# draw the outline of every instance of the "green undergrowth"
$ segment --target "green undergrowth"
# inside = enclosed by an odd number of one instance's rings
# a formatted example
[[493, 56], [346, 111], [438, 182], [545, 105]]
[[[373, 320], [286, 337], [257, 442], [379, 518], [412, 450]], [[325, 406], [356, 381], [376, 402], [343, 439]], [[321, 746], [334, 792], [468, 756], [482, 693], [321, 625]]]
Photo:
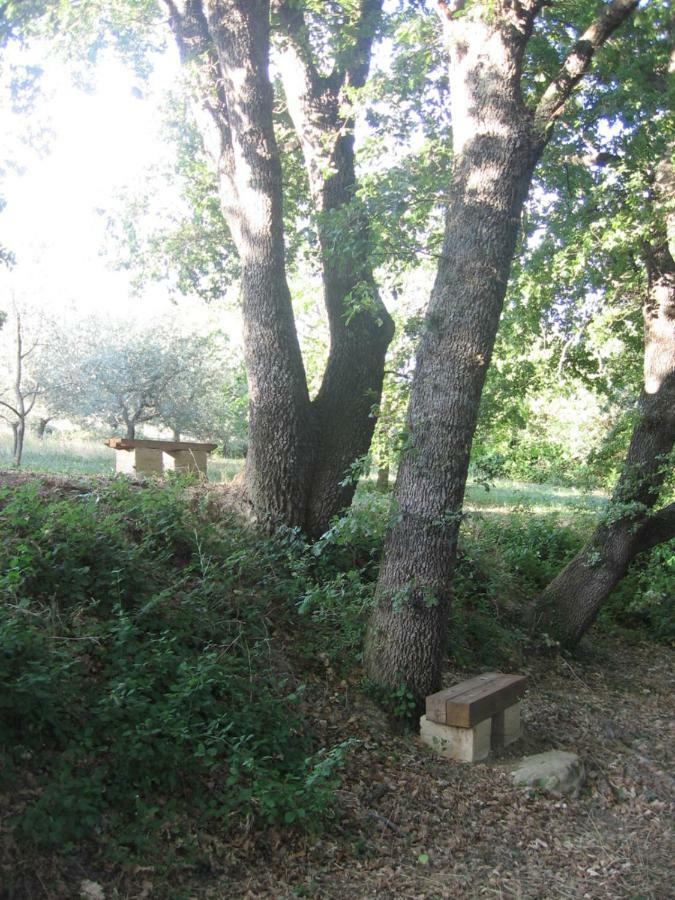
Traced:
[[[333, 813], [333, 797], [347, 745], [320, 747], [309, 725], [303, 684], [326, 674], [358, 676], [363, 639], [372, 603], [383, 539], [391, 513], [390, 497], [367, 487], [358, 490], [353, 508], [314, 543], [290, 528], [265, 538], [212, 511], [203, 491], [187, 491], [181, 480], [135, 487], [122, 478], [87, 485], [46, 489], [38, 481], [0, 490], [0, 791], [12, 797], [9, 825], [20, 844], [67, 851], [89, 844], [108, 858], [193, 866], [200, 860], [200, 834], [272, 826], [318, 830]], [[508, 667], [520, 662], [529, 638], [519, 626], [522, 610], [578, 550], [592, 525], [593, 515], [574, 516], [569, 509], [539, 514], [523, 503], [509, 513], [471, 512], [462, 523], [449, 634], [450, 657], [461, 667]], [[658, 548], [633, 570], [607, 607], [605, 627], [636, 628], [661, 640], [671, 639], [660, 610], [674, 566], [672, 547]], [[409, 698], [404, 694], [391, 698], [394, 710], [405, 718]]]
[[345, 747], [317, 747], [302, 713], [302, 685], [280, 665], [272, 634], [289, 596], [295, 599], [299, 587], [292, 563], [295, 535], [259, 540], [232, 522], [215, 523], [184, 499], [181, 484], [132, 490], [122, 479], [68, 496], [43, 495], [34, 483], [0, 492], [0, 683], [1, 790], [14, 796], [10, 825], [19, 843], [68, 851], [89, 842], [112, 858], [159, 861], [170, 843], [173, 864], [194, 864], [200, 827], [227, 833], [242, 826], [271, 825], [316, 828], [331, 811], [337, 769]]

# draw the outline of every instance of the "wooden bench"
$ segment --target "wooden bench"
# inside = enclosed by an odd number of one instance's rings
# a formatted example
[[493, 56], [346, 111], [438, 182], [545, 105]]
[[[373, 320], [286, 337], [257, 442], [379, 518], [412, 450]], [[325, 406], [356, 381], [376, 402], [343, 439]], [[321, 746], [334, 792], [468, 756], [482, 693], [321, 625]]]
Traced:
[[216, 448], [218, 444], [174, 441], [141, 440], [122, 438], [110, 438], [103, 443], [116, 451], [116, 472], [126, 474], [161, 474], [166, 471], [185, 472], [194, 472], [206, 476], [208, 454]]
[[420, 732], [422, 740], [446, 757], [471, 762], [486, 758], [491, 750], [503, 747], [519, 739], [521, 734], [520, 715], [520, 699], [525, 689], [526, 680], [524, 676], [487, 673], [426, 697], [426, 715], [421, 717]]

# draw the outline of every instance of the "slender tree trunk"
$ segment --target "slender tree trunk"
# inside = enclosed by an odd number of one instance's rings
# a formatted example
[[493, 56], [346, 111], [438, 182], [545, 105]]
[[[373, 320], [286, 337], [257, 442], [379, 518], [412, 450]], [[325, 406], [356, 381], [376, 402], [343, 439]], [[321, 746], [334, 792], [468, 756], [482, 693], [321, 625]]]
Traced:
[[[638, 414], [622, 473], [605, 515], [584, 548], [547, 587], [535, 606], [534, 625], [539, 630], [546, 630], [567, 646], [575, 645], [594, 621], [602, 604], [625, 574], [637, 555], [657, 543], [675, 536], [675, 525], [664, 511], [655, 517], [653, 511], [663, 484], [673, 465], [669, 461], [675, 439], [675, 261], [671, 252], [675, 242], [675, 219], [671, 211], [666, 228], [660, 228], [661, 240], [645, 249], [648, 286], [643, 311], [645, 340], [644, 363], [644, 389], [639, 399]], [[675, 177], [671, 162], [667, 159], [657, 169], [661, 205], [667, 210], [675, 197]]]
[[21, 466], [24, 443], [25, 435], [25, 419], [21, 419], [14, 425], [14, 444], [13, 463], [14, 467], [19, 468]]
[[438, 689], [445, 655], [450, 589], [471, 446], [483, 384], [493, 348], [524, 203], [535, 166], [567, 97], [584, 72], [597, 48], [637, 4], [628, 0], [611, 2], [581, 38], [532, 112], [523, 105], [520, 84], [523, 54], [541, 3], [466, 3], [437, 1], [449, 49], [454, 159], [442, 255], [419, 346], [407, 418], [407, 446], [402, 458], [394, 493], [395, 521], [387, 539], [376, 592], [376, 605], [366, 641], [365, 660], [368, 676], [386, 688], [405, 686], [420, 707], [426, 695]]

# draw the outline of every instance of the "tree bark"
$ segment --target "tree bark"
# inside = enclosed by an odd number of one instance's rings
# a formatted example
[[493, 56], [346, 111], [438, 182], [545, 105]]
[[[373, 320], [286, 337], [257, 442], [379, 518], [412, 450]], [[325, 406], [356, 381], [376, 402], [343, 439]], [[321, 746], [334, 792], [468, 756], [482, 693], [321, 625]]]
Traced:
[[[602, 27], [587, 30], [570, 57], [583, 51], [585, 61], [567, 78], [555, 80], [534, 112], [525, 108], [520, 87], [522, 60], [540, 2], [473, 4], [438, 2], [448, 46], [454, 158], [442, 254], [419, 348], [407, 418], [407, 445], [401, 461], [394, 496], [396, 520], [387, 537], [376, 593], [376, 605], [366, 641], [365, 663], [369, 678], [389, 689], [405, 685], [420, 707], [425, 696], [439, 688], [446, 647], [450, 589], [470, 453], [482, 388], [493, 348], [524, 203], [536, 163], [550, 135], [552, 120], [591, 60], [593, 51], [636, 6], [623, 0], [605, 7]], [[605, 15], [612, 8], [616, 18]]]
[[645, 248], [647, 288], [643, 310], [644, 332], [644, 387], [638, 403], [638, 416], [620, 478], [605, 515], [586, 545], [544, 591], [536, 603], [533, 623], [537, 630], [546, 630], [564, 645], [575, 646], [593, 622], [603, 603], [628, 570], [636, 555], [675, 535], [672, 504], [654, 515], [653, 510], [670, 467], [668, 463], [675, 439], [675, 263], [671, 249], [675, 244], [675, 220], [672, 215], [672, 202], [675, 197], [675, 173], [669, 158], [657, 167], [657, 190], [666, 221], [659, 227], [660, 239]]
[[36, 432], [37, 438], [40, 440], [44, 439], [46, 431], [48, 425], [51, 420], [51, 417], [41, 417], [38, 422], [38, 426]]
[[[310, 402], [285, 271], [281, 169], [272, 120], [272, 89], [269, 80], [270, 0], [164, 0], [183, 59], [199, 70], [194, 82], [201, 99], [200, 125], [207, 147], [218, 164], [223, 212], [238, 250], [242, 268], [241, 283], [246, 363], [249, 387], [249, 445], [243, 482], [259, 523], [272, 526], [280, 522], [318, 534], [351, 499], [354, 486], [342, 484], [352, 462], [368, 450], [375, 422], [371, 412], [381, 393], [385, 351], [394, 330], [378, 295], [368, 259], [367, 223], [361, 219], [357, 226], [359, 252], [348, 261], [335, 255], [334, 239], [327, 236], [325, 215], [348, 207], [354, 196], [353, 116], [340, 113], [343, 85], [364, 83], [380, 0], [362, 0], [364, 15], [351, 58], [338, 62], [332, 77], [320, 80], [309, 55], [303, 55], [300, 74], [310, 79], [308, 90], [295, 97], [295, 122], [305, 153], [313, 199], [318, 214], [326, 302], [331, 334], [330, 354], [321, 389], [314, 403]], [[298, 5], [274, 2], [280, 15], [303, 18]], [[349, 305], [363, 295], [367, 300], [348, 317]]]
[[[320, 390], [312, 404], [317, 446], [308, 505], [307, 530], [315, 535], [324, 531], [333, 514], [350, 505], [356, 485], [354, 479], [345, 478], [355, 460], [368, 452], [377, 420], [372, 411], [381, 398], [385, 355], [395, 327], [380, 297], [372, 271], [369, 225], [355, 195], [357, 187], [354, 150], [354, 111], [347, 92], [362, 87], [367, 75], [372, 43], [381, 14], [382, 0], [360, 0], [355, 43], [337, 57], [330, 75], [320, 75], [306, 36], [307, 28], [301, 6], [280, 0], [275, 7], [281, 23], [282, 75], [289, 111], [301, 144], [317, 219], [322, 265], [324, 296], [330, 335], [329, 357]], [[350, 237], [341, 244], [336, 239], [337, 223]]]

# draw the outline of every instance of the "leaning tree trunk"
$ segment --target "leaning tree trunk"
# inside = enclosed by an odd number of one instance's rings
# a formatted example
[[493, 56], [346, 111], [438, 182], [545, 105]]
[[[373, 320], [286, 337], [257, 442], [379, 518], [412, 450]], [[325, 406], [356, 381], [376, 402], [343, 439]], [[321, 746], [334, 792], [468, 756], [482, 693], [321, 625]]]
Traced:
[[[407, 417], [407, 446], [401, 461], [394, 496], [397, 520], [388, 536], [377, 588], [377, 605], [367, 642], [367, 666], [371, 678], [391, 687], [404, 683], [418, 701], [438, 687], [444, 654], [451, 580], [470, 452], [482, 388], [493, 347], [519, 227], [519, 219], [537, 157], [530, 124], [512, 68], [515, 48], [509, 45], [507, 34], [478, 19], [457, 22], [451, 30], [450, 94], [452, 103], [454, 161], [442, 256], [425, 319]], [[459, 43], [465, 42], [466, 53], [459, 53]]]
[[407, 416], [407, 446], [400, 465], [394, 496], [395, 522], [388, 536], [376, 591], [376, 605], [367, 637], [365, 659], [368, 676], [388, 689], [404, 685], [420, 707], [425, 696], [439, 688], [445, 652], [450, 590], [470, 452], [483, 384], [494, 344], [522, 210], [535, 166], [568, 95], [584, 73], [595, 51], [637, 4], [628, 0], [617, 0], [605, 7], [600, 16], [582, 36], [532, 113], [524, 106], [520, 86], [522, 59], [541, 2], [474, 4], [437, 0], [449, 48], [454, 158], [442, 256], [425, 320]]
[[[602, 604], [625, 574], [637, 554], [675, 535], [671, 506], [654, 515], [653, 510], [665, 479], [671, 470], [669, 460], [675, 440], [675, 262], [671, 251], [675, 241], [675, 221], [671, 213], [669, 226], [658, 245], [648, 247], [645, 252], [648, 286], [643, 312], [645, 339], [644, 364], [644, 388], [638, 404], [638, 416], [620, 478], [606, 513], [586, 545], [544, 591], [536, 603], [533, 625], [540, 631], [546, 630], [567, 647], [575, 645], [594, 621]], [[658, 167], [660, 192], [665, 206], [675, 198], [673, 168], [669, 160]]]

